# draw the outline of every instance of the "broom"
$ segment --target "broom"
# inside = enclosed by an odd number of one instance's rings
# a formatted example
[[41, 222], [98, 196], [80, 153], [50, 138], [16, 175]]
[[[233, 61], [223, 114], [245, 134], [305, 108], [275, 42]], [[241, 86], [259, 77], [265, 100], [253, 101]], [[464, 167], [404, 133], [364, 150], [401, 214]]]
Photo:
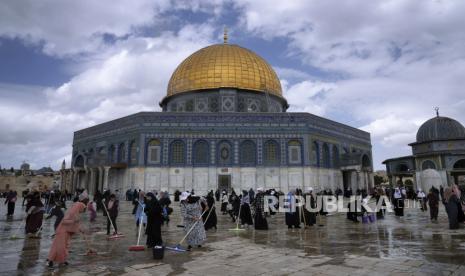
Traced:
[[210, 207], [210, 210], [208, 214], [204, 223], [203, 222], [204, 227], [209, 218], [214, 207], [215, 208], [215, 206], [214, 206], [213, 205], [211, 209]]
[[179, 252], [186, 252], [186, 250], [184, 249], [182, 249], [181, 245], [194, 228], [196, 225], [201, 219], [207, 210], [206, 210], [201, 214], [200, 219], [195, 222], [186, 234], [181, 240], [175, 247], [164, 247], [167, 249]]
[[112, 220], [110, 218], [109, 213], [105, 205], [106, 204], [102, 204], [107, 215], [107, 218], [110, 222], [114, 232], [114, 234], [106, 239], [110, 240], [115, 239], [116, 239], [124, 237], [124, 235], [120, 234], [117, 233], [116, 229], [113, 224]]
[[236, 219], [236, 228], [230, 229], [228, 230], [231, 231], [245, 231], [245, 229], [241, 228], [239, 228], [239, 223], [240, 217], [242, 206], [242, 204], [240, 204], [240, 206], [237, 218]]
[[142, 210], [141, 214], [139, 218], [139, 222], [138, 233], [137, 244], [135, 245], [130, 246], [128, 250], [131, 251], [143, 251], [145, 250], [145, 246], [139, 244], [140, 240], [142, 224], [143, 224], [143, 216], [145, 208], [144, 204], [143, 206], [137, 199], [138, 204], [142, 206]]

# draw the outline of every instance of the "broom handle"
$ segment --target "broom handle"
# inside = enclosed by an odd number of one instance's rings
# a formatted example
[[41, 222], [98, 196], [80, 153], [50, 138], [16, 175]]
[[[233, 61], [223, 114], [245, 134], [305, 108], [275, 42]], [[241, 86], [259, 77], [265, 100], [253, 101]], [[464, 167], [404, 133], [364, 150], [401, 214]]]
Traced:
[[204, 223], [202, 224], [205, 225], [209, 218], [209, 216], [210, 216], [213, 209], [214, 208], [216, 207], [214, 206], [213, 205], [211, 209], [210, 207], [210, 210]]
[[194, 228], [197, 223], [199, 222], [203, 215], [207, 210], [205, 210], [201, 215], [199, 218], [200, 219], [196, 221], [189, 230], [183, 238], [179, 243], [180, 244], [182, 244], [183, 240], [184, 241]]
[[145, 206], [143, 206], [138, 200], [138, 203], [142, 206], [142, 210], [141, 214], [139, 218], [139, 229], [138, 234], [137, 245], [139, 245], [141, 232], [142, 221], [145, 208]]
[[107, 209], [105, 203], [103, 204], [106, 214], [107, 214], [107, 218], [110, 222], [113, 229], [116, 234], [117, 234], [116, 231], [116, 230], [110, 217]]
[[239, 223], [241, 211], [242, 205], [241, 203], [240, 206], [238, 214], [236, 221], [236, 229], [240, 228], [239, 227]]

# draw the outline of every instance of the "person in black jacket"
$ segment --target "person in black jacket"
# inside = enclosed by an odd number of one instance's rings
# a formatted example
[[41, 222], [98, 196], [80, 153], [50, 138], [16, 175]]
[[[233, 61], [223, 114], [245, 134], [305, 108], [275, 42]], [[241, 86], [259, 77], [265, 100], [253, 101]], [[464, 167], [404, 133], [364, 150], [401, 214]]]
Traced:
[[146, 244], [149, 249], [155, 246], [159, 246], [163, 244], [161, 233], [161, 226], [163, 222], [162, 208], [159, 202], [153, 193], [149, 192], [146, 196], [147, 200], [146, 205], [145, 212], [147, 215], [147, 225], [146, 230], [147, 240]]
[[107, 223], [107, 235], [110, 235], [110, 227], [112, 224], [114, 228], [114, 232], [113, 235], [119, 234], [117, 232], [117, 228], [116, 219], [118, 215], [119, 204], [119, 200], [116, 198], [115, 194], [111, 194], [109, 198], [105, 203], [108, 212]]

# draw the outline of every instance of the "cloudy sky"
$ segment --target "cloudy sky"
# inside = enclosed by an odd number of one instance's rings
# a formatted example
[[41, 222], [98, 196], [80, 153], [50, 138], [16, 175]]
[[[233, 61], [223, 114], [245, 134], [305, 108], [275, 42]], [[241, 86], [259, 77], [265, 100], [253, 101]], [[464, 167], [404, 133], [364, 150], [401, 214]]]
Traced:
[[18, 167], [25, 159], [35, 168], [49, 165], [57, 169], [62, 160], [70, 158], [73, 131], [140, 111], [159, 111], [158, 102], [165, 94], [169, 77], [178, 64], [191, 53], [207, 45], [222, 42], [223, 25], [229, 28], [230, 42], [251, 49], [266, 59], [278, 73], [291, 111], [305, 111], [329, 118], [370, 132], [372, 136], [374, 164], [377, 169], [383, 168], [381, 163], [383, 159], [411, 153], [407, 143], [413, 142], [419, 125], [434, 115], [434, 107], [439, 105], [441, 115], [452, 117], [465, 123], [465, 95], [465, 1], [401, 0], [371, 1], [361, 0], [289, 1], [251, 0], [223, 1], [215, 0], [203, 1], [135, 0], [131, 1], [95, 0], [16, 0], [0, 2], [0, 163], [2, 167]]

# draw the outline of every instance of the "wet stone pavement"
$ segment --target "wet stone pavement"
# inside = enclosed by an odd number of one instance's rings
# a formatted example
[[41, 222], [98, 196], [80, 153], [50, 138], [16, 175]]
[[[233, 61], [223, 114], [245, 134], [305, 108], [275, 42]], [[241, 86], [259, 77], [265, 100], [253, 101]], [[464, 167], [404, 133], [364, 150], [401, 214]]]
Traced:
[[[256, 231], [252, 228], [242, 231], [229, 231], [235, 227], [228, 216], [221, 215], [218, 211], [218, 230], [207, 231], [207, 241], [203, 248], [184, 253], [175, 252], [167, 250], [162, 261], [153, 260], [151, 251], [133, 252], [128, 251], [129, 246], [136, 244], [136, 228], [130, 203], [122, 201], [120, 214], [117, 220], [119, 230], [126, 236], [118, 240], [107, 241], [105, 233], [106, 221], [102, 215], [98, 214], [97, 221], [91, 225], [88, 222], [87, 213], [82, 216], [83, 226], [92, 228], [94, 232], [89, 238], [93, 248], [100, 253], [96, 256], [85, 256], [86, 244], [82, 236], [76, 235], [72, 240], [69, 266], [49, 270], [46, 265], [46, 259], [52, 240], [54, 218], [45, 222], [41, 239], [9, 239], [14, 234], [24, 238], [22, 220], [24, 216], [24, 209], [18, 203], [13, 220], [5, 220], [6, 206], [2, 206], [0, 213], [0, 275], [7, 275], [270, 275], [465, 275], [465, 227], [459, 230], [448, 230], [447, 217], [441, 205], [438, 223], [430, 223], [427, 211], [423, 213], [418, 209], [405, 209], [405, 217], [399, 218], [390, 213], [385, 219], [371, 224], [356, 224], [346, 219], [344, 214], [337, 214], [322, 218], [320, 224], [306, 229], [296, 229], [288, 230], [284, 223], [284, 214], [278, 214], [268, 219], [270, 231]], [[174, 211], [169, 226], [163, 226], [162, 231], [164, 242], [172, 246], [178, 243], [183, 235], [183, 229], [176, 226], [181, 223], [178, 203], [173, 203]], [[145, 235], [141, 238], [145, 245]]]

